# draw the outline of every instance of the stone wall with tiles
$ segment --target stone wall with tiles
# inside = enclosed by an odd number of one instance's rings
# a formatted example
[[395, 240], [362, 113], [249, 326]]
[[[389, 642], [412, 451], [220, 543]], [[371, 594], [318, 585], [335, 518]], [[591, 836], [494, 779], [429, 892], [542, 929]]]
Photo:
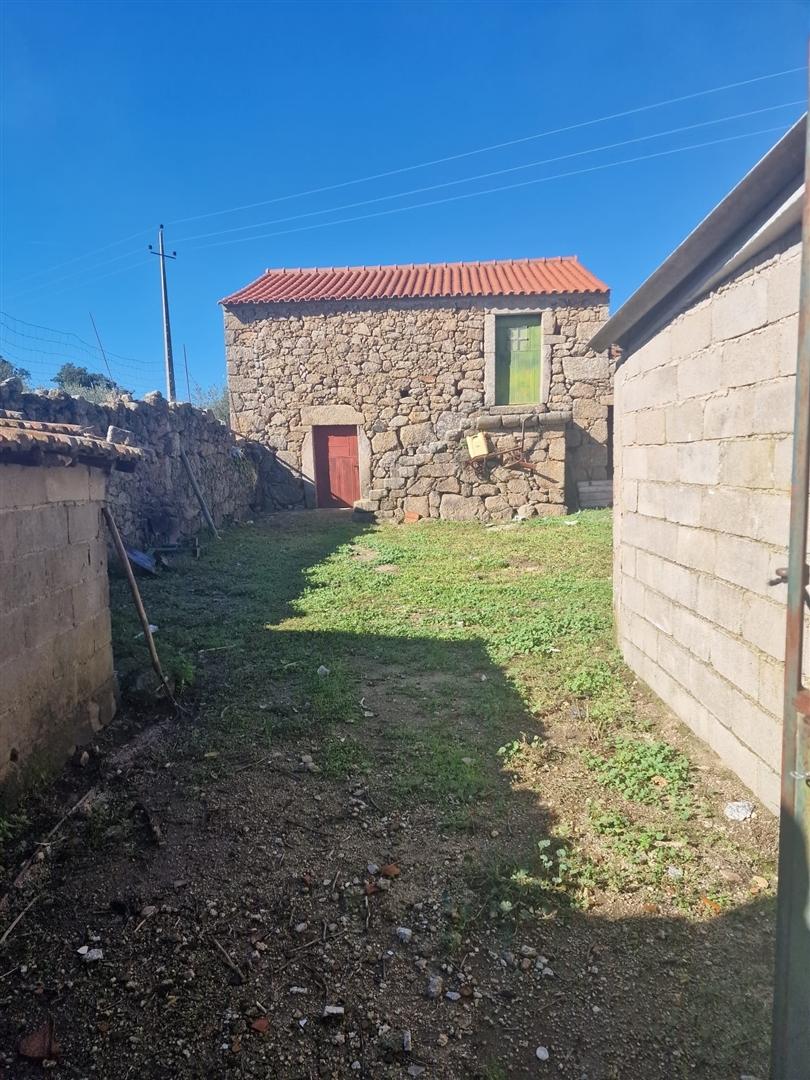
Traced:
[[243, 439], [209, 412], [184, 403], [169, 404], [159, 393], [148, 394], [144, 400], [122, 399], [112, 404], [96, 404], [59, 391], [24, 392], [18, 379], [0, 381], [0, 408], [36, 421], [82, 425], [104, 438], [110, 425], [132, 432], [132, 444], [144, 449], [144, 459], [134, 473], [115, 472], [109, 478], [109, 502], [123, 536], [132, 544], [145, 546], [152, 541], [164, 542], [191, 537], [207, 527], [179, 453], [184, 449], [217, 525], [251, 516], [256, 511], [293, 505], [300, 495], [300, 483], [266, 446]]
[[105, 498], [106, 476], [102, 470], [78, 464], [70, 468], [0, 463], [0, 738], [0, 802], [13, 800], [29, 769], [60, 763], [75, 744], [85, 741], [111, 719], [115, 709], [115, 686], [111, 643], [106, 550], [100, 510]]
[[615, 598], [620, 646], [629, 664], [688, 726], [704, 739], [769, 807], [778, 804], [785, 618], [785, 586], [768, 587], [775, 568], [786, 564], [798, 315], [800, 244], [792, 234], [679, 315], [625, 361], [616, 376], [615, 519]]
[[[577, 480], [604, 479], [608, 474], [608, 411], [612, 403], [613, 362], [589, 350], [588, 341], [608, 316], [604, 295], [436, 300], [351, 301], [240, 305], [225, 308], [225, 341], [234, 423], [249, 438], [273, 448], [279, 460], [300, 477], [299, 505], [315, 505], [313, 428], [320, 425], [357, 425], [362, 506], [380, 516], [401, 520], [405, 514], [454, 519], [502, 520], [517, 516], [560, 514], [574, 501]], [[535, 407], [494, 406], [494, 328], [496, 315], [522, 313], [541, 314], [544, 369], [542, 400]], [[506, 462], [470, 463], [465, 437], [486, 428], [494, 450], [506, 454]], [[522, 416], [529, 416], [525, 440], [521, 433]], [[531, 470], [514, 464], [521, 457], [531, 462]]]

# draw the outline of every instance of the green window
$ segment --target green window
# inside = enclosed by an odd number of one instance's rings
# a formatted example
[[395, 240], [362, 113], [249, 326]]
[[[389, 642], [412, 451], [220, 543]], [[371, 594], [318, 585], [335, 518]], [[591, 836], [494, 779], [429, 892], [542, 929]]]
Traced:
[[539, 315], [522, 315], [518, 316], [496, 316], [496, 405], [527, 404], [537, 404], [540, 400], [541, 370], [541, 328]]

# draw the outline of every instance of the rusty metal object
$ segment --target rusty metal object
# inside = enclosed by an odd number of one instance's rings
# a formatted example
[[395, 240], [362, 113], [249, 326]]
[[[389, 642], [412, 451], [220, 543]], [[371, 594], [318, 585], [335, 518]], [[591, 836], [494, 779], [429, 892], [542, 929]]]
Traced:
[[[808, 518], [808, 489], [810, 485], [810, 203], [805, 186], [803, 213], [803, 235], [791, 494], [784, 686], [783, 751], [781, 786], [780, 837], [775, 981], [773, 1014], [771, 1080], [796, 1080], [810, 1076], [810, 729], [806, 718], [810, 713], [810, 693], [802, 686], [802, 673]], [[810, 178], [810, 138], [805, 141], [805, 185]]]

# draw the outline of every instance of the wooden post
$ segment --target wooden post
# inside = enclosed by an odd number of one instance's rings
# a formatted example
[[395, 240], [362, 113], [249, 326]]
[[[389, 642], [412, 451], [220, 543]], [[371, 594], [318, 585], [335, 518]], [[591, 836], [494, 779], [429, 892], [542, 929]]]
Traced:
[[218, 541], [220, 537], [194, 473], [185, 451], [181, 448], [180, 453], [181, 459], [189, 477], [193, 489], [201, 508], [206, 521], [209, 527]]
[[162, 670], [147, 616], [132, 568], [116, 523], [111, 512], [107, 507], [103, 506], [102, 511], [111, 535], [116, 552], [126, 576], [143, 632], [154, 670], [158, 676], [170, 700], [174, 705], [179, 707]]

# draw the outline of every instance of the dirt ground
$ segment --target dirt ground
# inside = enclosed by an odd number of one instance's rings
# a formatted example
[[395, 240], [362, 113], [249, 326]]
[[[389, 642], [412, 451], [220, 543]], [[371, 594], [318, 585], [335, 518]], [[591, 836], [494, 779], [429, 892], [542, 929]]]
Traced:
[[[757, 804], [746, 821], [731, 821], [722, 812], [729, 801], [751, 798], [734, 778], [630, 677], [612, 650], [609, 595], [610, 521], [604, 513], [498, 530], [453, 525], [369, 528], [339, 515], [283, 515], [229, 531], [221, 544], [144, 584], [145, 601], [186, 711], [178, 715], [151, 693], [122, 583], [113, 582], [118, 664], [128, 701], [109, 732], [4, 822], [0, 963], [0, 1077], [29, 1078], [47, 1069], [82, 1078], [339, 1077], [562, 1077], [580, 1080], [736, 1080], [767, 1075], [776, 822]], [[37, 1032], [36, 1059], [22, 1058], [20, 1039]], [[49, 835], [63, 812], [80, 806]]]

